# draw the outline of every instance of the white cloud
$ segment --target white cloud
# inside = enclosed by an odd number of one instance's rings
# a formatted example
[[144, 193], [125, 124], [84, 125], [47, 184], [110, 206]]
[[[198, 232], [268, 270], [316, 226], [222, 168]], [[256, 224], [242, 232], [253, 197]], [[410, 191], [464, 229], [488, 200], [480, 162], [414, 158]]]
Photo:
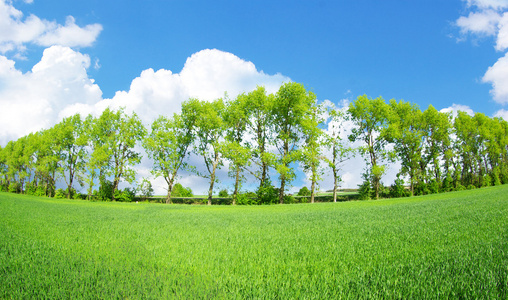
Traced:
[[506, 0], [465, 0], [467, 4], [468, 7], [472, 7], [475, 6], [481, 9], [499, 9], [508, 8], [508, 1]]
[[[508, 0], [466, 0], [467, 6], [470, 11], [468, 17], [462, 16], [455, 22], [463, 35], [468, 33], [479, 36], [495, 36], [495, 49], [499, 51], [505, 51], [508, 47]], [[491, 94], [494, 100], [499, 103], [504, 104], [508, 104], [508, 56], [506, 55], [498, 60], [493, 66], [489, 67], [482, 79], [483, 82], [492, 84]]]
[[91, 46], [95, 41], [102, 29], [102, 25], [98, 24], [94, 24], [88, 25], [82, 28], [75, 24], [75, 20], [72, 16], [68, 16], [66, 22], [65, 26], [52, 22], [50, 23], [46, 22], [46, 31], [34, 41], [40, 46], [62, 45], [72, 47], [84, 47]]
[[14, 61], [0, 55], [0, 143], [4, 144], [11, 139], [16, 139], [31, 132], [52, 126], [61, 118], [61, 113], [70, 104], [80, 103], [84, 105], [93, 103], [102, 100], [102, 93], [98, 86], [88, 77], [86, 69], [91, 65], [89, 57], [74, 51], [69, 48], [58, 46], [54, 46], [45, 50], [41, 61], [33, 67], [31, 71], [24, 74], [15, 68]]
[[238, 94], [245, 91], [255, 89], [258, 84], [262, 82], [266, 89], [267, 93], [272, 93], [278, 90], [282, 82], [290, 80], [281, 74], [267, 75], [262, 71], [258, 71], [253, 63], [248, 61], [243, 60], [233, 54], [213, 49], [206, 49], [194, 54], [187, 60], [183, 69], [180, 74], [183, 82], [191, 96], [209, 100], [222, 97], [226, 91], [230, 96]]
[[[180, 111], [181, 103], [191, 97], [195, 97], [204, 100], [210, 101], [224, 96], [225, 91], [232, 99], [241, 93], [253, 90], [258, 86], [265, 86], [268, 93], [276, 92], [281, 84], [291, 80], [281, 74], [269, 75], [257, 70], [252, 62], [245, 61], [230, 53], [214, 49], [207, 49], [198, 52], [189, 57], [180, 73], [175, 73], [163, 69], [156, 71], [149, 69], [142, 71], [140, 75], [132, 81], [129, 91], [118, 91], [112, 99], [104, 99], [86, 110], [99, 113], [108, 106], [115, 108], [126, 107], [127, 111], [135, 111], [146, 124], [150, 123], [161, 114], [170, 115]], [[74, 110], [69, 109], [68, 113], [76, 113], [84, 108], [78, 105]]]
[[482, 79], [483, 82], [487, 82], [492, 84], [492, 88], [491, 93], [495, 101], [502, 104], [508, 104], [508, 52], [504, 57], [500, 58], [493, 66], [489, 67], [487, 71]]
[[471, 116], [475, 115], [474, 114], [474, 112], [469, 106], [465, 105], [457, 104], [453, 103], [452, 106], [445, 108], [444, 108], [439, 111], [445, 113], [449, 113], [451, 112], [454, 119], [456, 117], [459, 111], [465, 112], [466, 113]]
[[466, 17], [462, 16], [456, 21], [456, 25], [460, 27], [461, 33], [465, 34], [470, 33], [490, 36], [495, 35], [498, 29], [498, 24], [501, 18], [501, 14], [491, 10], [486, 11], [478, 12], [472, 12]]
[[503, 51], [507, 49], [508, 47], [508, 13], [504, 13], [499, 21], [498, 27], [499, 29], [496, 42], [495, 48], [499, 51]]
[[508, 110], [502, 109], [498, 111], [494, 114], [494, 117], [497, 117], [502, 118], [507, 121], [508, 121]]
[[[13, 6], [11, 1], [0, 0], [0, 53], [4, 54], [10, 51], [15, 51], [17, 56], [25, 50], [27, 44], [31, 43], [43, 46], [48, 46], [57, 45], [73, 47], [87, 47], [92, 45], [102, 30], [101, 24], [94, 24], [83, 27], [79, 27], [72, 16], [67, 17], [66, 24], [62, 26], [54, 21], [43, 20], [33, 14], [25, 18], [22, 12], [18, 10]], [[30, 3], [33, 1], [24, 1]]]

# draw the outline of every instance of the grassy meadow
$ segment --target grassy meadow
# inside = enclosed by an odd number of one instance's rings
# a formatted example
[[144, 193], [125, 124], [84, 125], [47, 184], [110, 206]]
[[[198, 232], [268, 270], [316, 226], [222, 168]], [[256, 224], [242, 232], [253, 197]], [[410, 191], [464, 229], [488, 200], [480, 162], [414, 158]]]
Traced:
[[170, 205], [142, 203], [112, 203], [54, 199], [0, 193], [0, 299], [55, 298], [131, 298], [178, 298], [190, 299], [211, 298], [318, 299], [341, 298], [423, 298], [508, 299], [508, 185], [489, 188], [418, 197], [372, 201], [261, 206], [218, 206]]

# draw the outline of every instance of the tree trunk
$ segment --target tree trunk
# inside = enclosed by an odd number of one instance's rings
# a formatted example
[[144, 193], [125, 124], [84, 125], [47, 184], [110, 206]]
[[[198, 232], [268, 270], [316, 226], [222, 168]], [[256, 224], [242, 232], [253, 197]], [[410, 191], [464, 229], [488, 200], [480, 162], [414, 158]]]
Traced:
[[90, 184], [88, 191], [88, 200], [90, 200], [92, 195], [92, 192], [94, 184], [94, 177], [96, 177], [91, 175], [91, 179]]
[[118, 189], [119, 182], [119, 178], [115, 178], [113, 183], [112, 196], [112, 201], [116, 201], [115, 196], [115, 191], [119, 190]]
[[208, 203], [206, 204], [211, 205], [212, 203], [212, 196], [215, 179], [215, 175], [217, 166], [218, 166], [219, 154], [218, 152], [215, 152], [215, 159], [213, 163], [212, 173], [210, 175], [210, 185], [208, 195]]
[[233, 200], [232, 204], [235, 205], [236, 205], [236, 201], [238, 194], [240, 178], [240, 167], [238, 166], [237, 165], [236, 172], [235, 187], [233, 195]]
[[333, 200], [335, 204], [337, 201], [337, 170], [335, 168], [331, 171], [333, 171], [334, 180], [333, 195]]
[[281, 177], [281, 185], [279, 191], [279, 200], [280, 204], [283, 204], [284, 202], [284, 197], [285, 181], [285, 177]]
[[173, 187], [174, 177], [170, 179], [168, 185], [168, 191], [166, 199], [166, 204], [172, 204], [171, 196]]
[[211, 173], [210, 185], [208, 193], [208, 200], [207, 205], [211, 205], [212, 203], [212, 197], [213, 189], [215, 178], [215, 170], [212, 175]]
[[375, 175], [374, 177], [375, 185], [375, 195], [377, 201], [379, 198], [380, 179], [379, 176]]
[[314, 180], [312, 180], [311, 187], [311, 203], [314, 203], [315, 191], [315, 185], [316, 181]]
[[72, 171], [70, 174], [68, 188], [68, 193], [67, 198], [70, 199], [71, 197], [71, 193], [73, 181], [73, 176], [74, 178]]

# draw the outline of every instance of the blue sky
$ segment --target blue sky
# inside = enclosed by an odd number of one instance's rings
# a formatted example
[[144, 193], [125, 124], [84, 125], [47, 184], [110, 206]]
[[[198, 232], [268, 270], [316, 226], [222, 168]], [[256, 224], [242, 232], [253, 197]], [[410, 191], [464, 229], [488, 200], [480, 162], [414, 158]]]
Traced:
[[[257, 68], [268, 74], [280, 73], [304, 84], [315, 92], [319, 98], [333, 101], [365, 94], [373, 97], [382, 96], [386, 99], [396, 98], [414, 102], [425, 108], [430, 104], [442, 109], [455, 103], [467, 105], [474, 110], [491, 115], [501, 107], [493, 102], [489, 93], [490, 86], [481, 82], [481, 78], [488, 67], [500, 57], [489, 40], [457, 42], [460, 30], [454, 23], [465, 9], [465, 3], [459, 0], [435, 1], [430, 0], [404, 1], [175, 1], [35, 1], [30, 4], [15, 0], [13, 5], [24, 12], [63, 24], [68, 15], [74, 16], [78, 25], [101, 24], [103, 29], [93, 46], [80, 49], [94, 60], [98, 60], [101, 68], [89, 70], [90, 77], [94, 78], [106, 97], [112, 97], [117, 90], [128, 90], [131, 81], [145, 69], [168, 69], [178, 73], [190, 55], [204, 49], [213, 48], [232, 53], [245, 60], [253, 62]], [[41, 58], [43, 48], [35, 46], [27, 51], [28, 60], [16, 62], [20, 69], [27, 72]]]
[[424, 110], [430, 103], [438, 109], [455, 110], [460, 109], [508, 118], [508, 87], [508, 60], [505, 56], [508, 40], [508, 0], [430, 0], [284, 1], [219, 1], [177, 0], [113, 1], [0, 0], [0, 47], [0, 145], [29, 132], [52, 126], [63, 117], [75, 112], [96, 113], [108, 106], [126, 106], [139, 112], [147, 124], [163, 111], [171, 113], [190, 95], [206, 99], [221, 96], [225, 90], [232, 96], [261, 84], [275, 90], [281, 82], [291, 80], [302, 83], [317, 94], [319, 100], [329, 100], [335, 103], [365, 94], [373, 98], [381, 96], [387, 100], [394, 98], [414, 102]]

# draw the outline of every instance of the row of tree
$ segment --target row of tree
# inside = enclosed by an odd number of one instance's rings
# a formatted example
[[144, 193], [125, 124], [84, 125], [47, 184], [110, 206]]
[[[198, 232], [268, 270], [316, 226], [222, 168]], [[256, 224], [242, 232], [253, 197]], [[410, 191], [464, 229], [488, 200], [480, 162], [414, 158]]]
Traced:
[[[356, 126], [349, 138], [353, 140], [361, 139], [365, 144], [358, 149], [365, 156], [368, 167], [364, 175], [365, 181], [360, 190], [372, 190], [377, 199], [382, 188], [380, 181], [386, 169], [386, 163], [398, 160], [401, 164], [399, 175], [407, 176], [409, 180], [410, 194], [423, 194], [502, 184], [508, 183], [508, 123], [500, 118], [490, 118], [481, 113], [475, 113], [473, 117], [460, 110], [454, 118], [448, 113], [438, 112], [432, 105], [422, 112], [417, 105], [408, 102], [391, 100], [387, 104], [382, 98], [372, 99], [362, 96], [350, 104], [348, 112]], [[400, 178], [395, 184], [402, 186]]]
[[[287, 186], [296, 178], [295, 168], [300, 165], [311, 180], [311, 203], [319, 182], [326, 169], [330, 170], [334, 179], [334, 202], [340, 178], [341, 164], [356, 153], [361, 153], [367, 162], [361, 191], [364, 196], [378, 198], [384, 194], [381, 179], [388, 163], [399, 160], [402, 166], [400, 176], [408, 179], [411, 194], [420, 194], [457, 189], [508, 183], [508, 123], [498, 118], [490, 118], [480, 113], [470, 116], [462, 111], [454, 118], [449, 114], [439, 112], [431, 106], [423, 112], [414, 104], [392, 100], [387, 103], [381, 98], [372, 99], [362, 95], [351, 103], [346, 112], [327, 104], [317, 105], [316, 96], [297, 83], [285, 83], [276, 94], [267, 94], [263, 86], [233, 99], [218, 99], [211, 102], [189, 99], [182, 104], [181, 113], [170, 116], [159, 116], [147, 130], [135, 113], [129, 114], [123, 109], [115, 111], [107, 109], [98, 117], [88, 116], [84, 119], [78, 114], [65, 119], [50, 129], [40, 131], [10, 142], [0, 150], [0, 184], [4, 190], [54, 196], [57, 179], [62, 179], [67, 185], [67, 198], [72, 196], [76, 182], [88, 188], [87, 197], [120, 199], [132, 191], [119, 191], [120, 180], [134, 183], [136, 175], [133, 167], [141, 161], [140, 145], [153, 163], [152, 174], [156, 177], [163, 177], [167, 184], [167, 203], [171, 203], [171, 199], [179, 173], [184, 169], [209, 179], [208, 203], [210, 205], [218, 170], [227, 163], [230, 175], [234, 180], [233, 203], [237, 200], [247, 174], [254, 176], [260, 182], [257, 189], [258, 203], [271, 203], [276, 192], [279, 203], [284, 203]], [[190, 164], [190, 153], [202, 157], [205, 168], [201, 170]], [[392, 188], [394, 197], [406, 193], [400, 178]], [[275, 190], [269, 177], [270, 170], [277, 171], [280, 187]], [[348, 138], [344, 139], [344, 125], [353, 122], [354, 127]], [[357, 140], [363, 145], [355, 149], [349, 145]]]

